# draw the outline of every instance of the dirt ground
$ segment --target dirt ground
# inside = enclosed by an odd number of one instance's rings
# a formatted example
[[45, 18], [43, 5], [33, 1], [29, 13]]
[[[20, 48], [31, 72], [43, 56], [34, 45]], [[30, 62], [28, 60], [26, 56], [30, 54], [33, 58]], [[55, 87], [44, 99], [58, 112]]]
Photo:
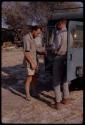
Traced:
[[54, 92], [53, 94], [52, 83], [50, 79], [48, 83], [46, 80], [46, 75], [44, 69], [44, 63], [42, 62], [40, 66], [41, 66], [41, 68], [39, 72], [39, 75], [37, 87], [40, 97], [41, 98], [36, 98], [32, 97], [32, 100], [29, 102], [25, 100], [25, 94], [24, 81], [26, 77], [26, 70], [24, 66], [23, 65], [23, 52], [22, 48], [18, 49], [14, 49], [6, 50], [2, 50], [2, 57], [1, 55], [2, 61], [2, 69], [1, 74], [2, 72], [2, 77], [1, 100], [1, 107], [2, 119], [2, 123], [47, 123], [60, 124], [58, 123], [65, 124], [79, 124], [83, 122], [83, 90], [76, 90], [70, 91], [70, 98], [72, 98], [72, 102], [68, 105], [66, 106], [62, 106], [65, 107], [61, 110], [52, 109], [48, 104], [53, 102], [54, 98]]

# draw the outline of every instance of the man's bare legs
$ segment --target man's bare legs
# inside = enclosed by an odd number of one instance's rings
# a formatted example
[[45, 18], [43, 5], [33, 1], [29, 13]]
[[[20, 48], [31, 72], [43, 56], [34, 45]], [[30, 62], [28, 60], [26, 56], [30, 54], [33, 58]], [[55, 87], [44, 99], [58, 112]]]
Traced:
[[31, 99], [30, 96], [30, 87], [32, 91], [32, 95], [35, 96], [37, 95], [36, 89], [37, 77], [36, 75], [32, 76], [31, 75], [27, 77], [25, 84], [26, 95], [26, 99], [30, 100]]
[[26, 96], [26, 98], [30, 100], [30, 86], [32, 79], [33, 76], [27, 76], [27, 78], [25, 84]]

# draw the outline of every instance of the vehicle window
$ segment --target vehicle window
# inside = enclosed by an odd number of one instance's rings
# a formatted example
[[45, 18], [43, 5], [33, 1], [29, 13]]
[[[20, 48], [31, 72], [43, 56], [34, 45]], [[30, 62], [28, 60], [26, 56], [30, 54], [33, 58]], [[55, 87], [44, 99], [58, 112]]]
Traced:
[[75, 48], [79, 47], [83, 47], [83, 25], [81, 25], [74, 23], [75, 24], [71, 24], [73, 25], [71, 29], [71, 33], [73, 37], [73, 43], [72, 47]]

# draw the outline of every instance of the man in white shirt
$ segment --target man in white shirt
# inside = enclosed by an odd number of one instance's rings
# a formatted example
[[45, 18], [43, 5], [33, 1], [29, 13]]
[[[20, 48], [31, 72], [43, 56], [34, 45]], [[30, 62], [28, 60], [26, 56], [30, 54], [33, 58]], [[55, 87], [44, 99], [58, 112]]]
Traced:
[[[54, 37], [53, 43], [54, 45], [54, 49], [53, 47], [55, 56], [53, 63], [53, 85], [55, 96], [55, 104], [51, 104], [51, 107], [58, 109], [61, 109], [62, 105], [62, 103], [64, 104], [68, 104], [70, 102], [69, 95], [69, 86], [67, 81], [66, 80], [66, 66], [67, 50], [67, 30], [66, 25], [67, 21], [65, 19], [59, 20], [57, 23], [57, 27], [58, 31], [56, 33]], [[63, 93], [61, 93], [61, 86], [62, 88]]]

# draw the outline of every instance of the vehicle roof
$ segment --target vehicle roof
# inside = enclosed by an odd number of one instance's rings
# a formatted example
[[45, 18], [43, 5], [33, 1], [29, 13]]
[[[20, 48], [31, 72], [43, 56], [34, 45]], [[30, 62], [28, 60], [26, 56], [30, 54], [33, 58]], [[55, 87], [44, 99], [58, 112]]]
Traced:
[[63, 13], [54, 13], [50, 19], [49, 21], [48, 19], [48, 23], [47, 26], [49, 26], [54, 27], [54, 26], [57, 20], [58, 22], [59, 19], [63, 19], [64, 18], [68, 20], [74, 20], [78, 21], [76, 20], [82, 21], [83, 19], [83, 9], [79, 10], [81, 11], [74, 12], [70, 12], [66, 11], [68, 12], [64, 11]]
[[82, 20], [83, 16], [83, 8], [82, 10], [78, 12], [79, 11], [75, 12], [66, 12], [66, 11], [62, 13], [54, 13], [51, 18], [51, 20], [57, 20], [62, 18], [71, 19], [77, 19], [81, 18]]

